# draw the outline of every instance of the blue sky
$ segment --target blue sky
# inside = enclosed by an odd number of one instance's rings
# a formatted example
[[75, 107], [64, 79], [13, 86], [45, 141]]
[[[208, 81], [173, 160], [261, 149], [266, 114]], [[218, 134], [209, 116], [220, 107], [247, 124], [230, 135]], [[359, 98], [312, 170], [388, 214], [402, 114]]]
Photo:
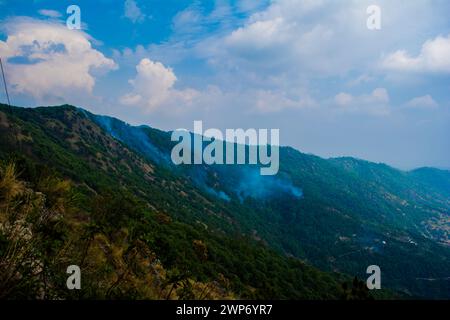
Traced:
[[[133, 124], [144, 124], [167, 130], [178, 128], [192, 129], [194, 120], [203, 120], [205, 128], [279, 128], [281, 143], [320, 156], [352, 156], [408, 169], [423, 166], [450, 168], [450, 57], [450, 2], [445, 0], [379, 1], [351, 0], [339, 1], [323, 0], [235, 1], [134, 0], [64, 1], [0, 0], [0, 55], [5, 59], [13, 104], [25, 106], [73, 104], [97, 113], [115, 116]], [[77, 4], [81, 9], [82, 31], [70, 30], [65, 26], [67, 6]], [[377, 4], [381, 10], [381, 30], [369, 30], [366, 26], [367, 6]]]

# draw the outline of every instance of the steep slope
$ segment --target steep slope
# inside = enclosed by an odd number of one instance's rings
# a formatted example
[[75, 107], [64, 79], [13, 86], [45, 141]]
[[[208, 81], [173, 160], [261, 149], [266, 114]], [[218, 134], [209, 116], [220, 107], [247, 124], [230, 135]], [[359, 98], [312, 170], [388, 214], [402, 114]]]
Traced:
[[[253, 166], [175, 166], [168, 160], [173, 143], [168, 133], [147, 127], [132, 127], [116, 119], [91, 114], [83, 110], [67, 106], [55, 108], [14, 109], [12, 116], [4, 105], [0, 110], [0, 151], [3, 156], [18, 150], [41, 163], [45, 160], [49, 166], [73, 180], [85, 194], [96, 193], [108, 188], [127, 191], [143, 200], [151, 211], [163, 214], [211, 235], [235, 239], [243, 235], [266, 247], [271, 247], [283, 255], [295, 257], [324, 270], [341, 272], [364, 277], [367, 266], [376, 264], [381, 267], [383, 285], [414, 296], [441, 298], [449, 298], [450, 250], [448, 246], [448, 236], [450, 204], [448, 172], [434, 169], [422, 169], [410, 172], [403, 172], [384, 165], [349, 158], [325, 159], [301, 153], [291, 148], [282, 148], [280, 155], [280, 173], [275, 177], [261, 177]], [[222, 261], [224, 270], [235, 268]], [[166, 252], [167, 261], [176, 260], [172, 255]], [[14, 132], [21, 143], [14, 146]], [[170, 251], [170, 246], [166, 244], [160, 248]], [[245, 273], [247, 277], [253, 277], [252, 273]]]
[[[351, 297], [353, 293], [344, 291], [340, 284], [350, 279], [339, 275], [323, 273], [295, 259], [285, 257], [241, 233], [238, 223], [230, 218], [231, 214], [223, 204], [194, 186], [186, 179], [146, 159], [109, 135], [86, 116], [86, 112], [69, 106], [31, 109], [15, 108], [11, 111], [5, 106], [0, 106], [0, 252], [0, 290], [8, 298], [123, 298], [182, 299], [229, 298], [336, 299], [342, 296]], [[71, 264], [79, 265], [83, 271], [84, 288], [78, 296], [65, 289], [66, 267]], [[15, 263], [18, 257], [9, 255], [9, 249], [19, 243], [30, 243], [19, 252], [28, 262], [24, 265]], [[30, 236], [25, 239], [11, 228], [21, 221], [27, 221], [22, 227]], [[43, 217], [52, 212], [50, 221], [42, 225]], [[11, 170], [11, 160], [15, 162], [17, 170]], [[27, 186], [23, 191], [17, 192], [18, 188], [13, 186]], [[29, 195], [37, 198], [36, 202], [30, 203]], [[30, 266], [40, 265], [40, 273]], [[26, 209], [34, 206], [33, 215]], [[367, 292], [361, 292], [360, 297], [367, 297]], [[14, 197], [7, 196], [15, 191]]]
[[[449, 297], [449, 226], [450, 199], [449, 194], [450, 172], [433, 169], [421, 169], [410, 172], [404, 172], [382, 164], [376, 164], [351, 158], [325, 159], [301, 153], [291, 148], [282, 148], [280, 154], [281, 164], [280, 172], [276, 178], [259, 176], [257, 168], [246, 166], [187, 166], [181, 173], [194, 184], [220, 199], [224, 199], [228, 207], [232, 208], [233, 218], [248, 232], [285, 254], [299, 257], [324, 269], [355, 274], [363, 277], [367, 266], [373, 264], [382, 266], [384, 283], [412, 295], [436, 297]], [[136, 142], [124, 133], [134, 129], [146, 134], [141, 137], [147, 141], [134, 148], [149, 158], [167, 158], [173, 145], [168, 134], [148, 127], [133, 128], [116, 119], [91, 115], [103, 128], [126, 144], [133, 146]], [[149, 143], [153, 146], [150, 150], [144, 147]], [[171, 167], [172, 172], [178, 170]]]

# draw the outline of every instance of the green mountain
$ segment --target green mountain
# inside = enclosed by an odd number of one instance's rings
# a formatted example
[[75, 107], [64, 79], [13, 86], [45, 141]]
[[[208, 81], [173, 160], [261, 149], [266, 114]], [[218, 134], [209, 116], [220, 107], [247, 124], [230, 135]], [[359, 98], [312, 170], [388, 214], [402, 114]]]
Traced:
[[[258, 168], [253, 166], [174, 166], [170, 160], [170, 134], [146, 126], [132, 127], [117, 119], [92, 114], [84, 110], [69, 106], [24, 109], [0, 105], [0, 157], [3, 161], [1, 193], [2, 226], [8, 226], [30, 206], [41, 212], [54, 212], [57, 219], [37, 230], [32, 229], [39, 214], [31, 215], [29, 225], [22, 226], [36, 238], [36, 244], [26, 253], [31, 261], [18, 280], [10, 272], [0, 280], [0, 288], [11, 287], [8, 297], [20, 297], [42, 291], [43, 276], [51, 282], [46, 288], [51, 297], [99, 298], [256, 298], [311, 299], [367, 298], [368, 294], [359, 281], [349, 282], [354, 276], [365, 279], [368, 265], [380, 265], [382, 286], [405, 296], [428, 298], [450, 298], [450, 239], [450, 172], [429, 168], [405, 172], [383, 165], [350, 158], [324, 159], [286, 147], [280, 149], [280, 172], [276, 177], [260, 176]], [[65, 289], [65, 268], [71, 264], [79, 264], [89, 286], [75, 297]], [[18, 236], [11, 226], [9, 233], [2, 231], [0, 268], [11, 267], [9, 249]], [[371, 296], [393, 295], [382, 290]], [[36, 276], [36, 262], [42, 270]]]

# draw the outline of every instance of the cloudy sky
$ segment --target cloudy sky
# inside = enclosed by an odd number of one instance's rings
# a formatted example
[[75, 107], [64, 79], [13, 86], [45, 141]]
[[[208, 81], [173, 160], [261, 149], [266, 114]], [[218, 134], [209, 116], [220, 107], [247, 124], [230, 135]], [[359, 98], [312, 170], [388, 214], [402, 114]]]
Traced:
[[[193, 120], [203, 120], [205, 128], [279, 128], [281, 144], [292, 146], [302, 151], [326, 157], [347, 155], [408, 169], [421, 166], [450, 167], [450, 2], [446, 0], [343, 0], [290, 0], [268, 1], [238, 0], [197, 1], [177, 0], [84, 0], [76, 1], [52, 0], [0, 0], [0, 54], [5, 62], [13, 104], [23, 106], [73, 104], [97, 113], [115, 116], [132, 124], [144, 124], [163, 129], [185, 128], [193, 130]], [[76, 3], [81, 9], [82, 30], [71, 30], [66, 27], [67, 7]], [[381, 30], [368, 30], [367, 25], [367, 7], [374, 4], [381, 8]], [[0, 93], [0, 100], [5, 101], [4, 92]]]

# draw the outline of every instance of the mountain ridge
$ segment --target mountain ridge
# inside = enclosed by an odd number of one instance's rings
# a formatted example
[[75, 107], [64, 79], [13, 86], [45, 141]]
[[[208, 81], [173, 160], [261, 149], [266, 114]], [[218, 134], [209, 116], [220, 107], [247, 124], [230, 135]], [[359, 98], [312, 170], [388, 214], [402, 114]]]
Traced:
[[[280, 149], [292, 149], [297, 152], [307, 155], [317, 157], [324, 160], [343, 160], [347, 159], [364, 162], [376, 165], [383, 165], [402, 172], [411, 172], [423, 169], [433, 169], [446, 172], [450, 174], [450, 168], [442, 168], [431, 166], [419, 166], [409, 169], [403, 169], [396, 167], [384, 162], [377, 162], [349, 155], [338, 156], [324, 157], [317, 155], [313, 153], [306, 153], [297, 148], [287, 145], [280, 145]], [[134, 125], [129, 123], [114, 116], [99, 114], [94, 115], [100, 117], [112, 119], [123, 123], [131, 127], [138, 128], [147, 128], [168, 134], [172, 133], [173, 130], [164, 130], [145, 124]], [[82, 108], [71, 105], [53, 105], [55, 106], [44, 107], [46, 106], [34, 107], [35, 108], [59, 108], [65, 106], [75, 108], [93, 115], [93, 113]]]

